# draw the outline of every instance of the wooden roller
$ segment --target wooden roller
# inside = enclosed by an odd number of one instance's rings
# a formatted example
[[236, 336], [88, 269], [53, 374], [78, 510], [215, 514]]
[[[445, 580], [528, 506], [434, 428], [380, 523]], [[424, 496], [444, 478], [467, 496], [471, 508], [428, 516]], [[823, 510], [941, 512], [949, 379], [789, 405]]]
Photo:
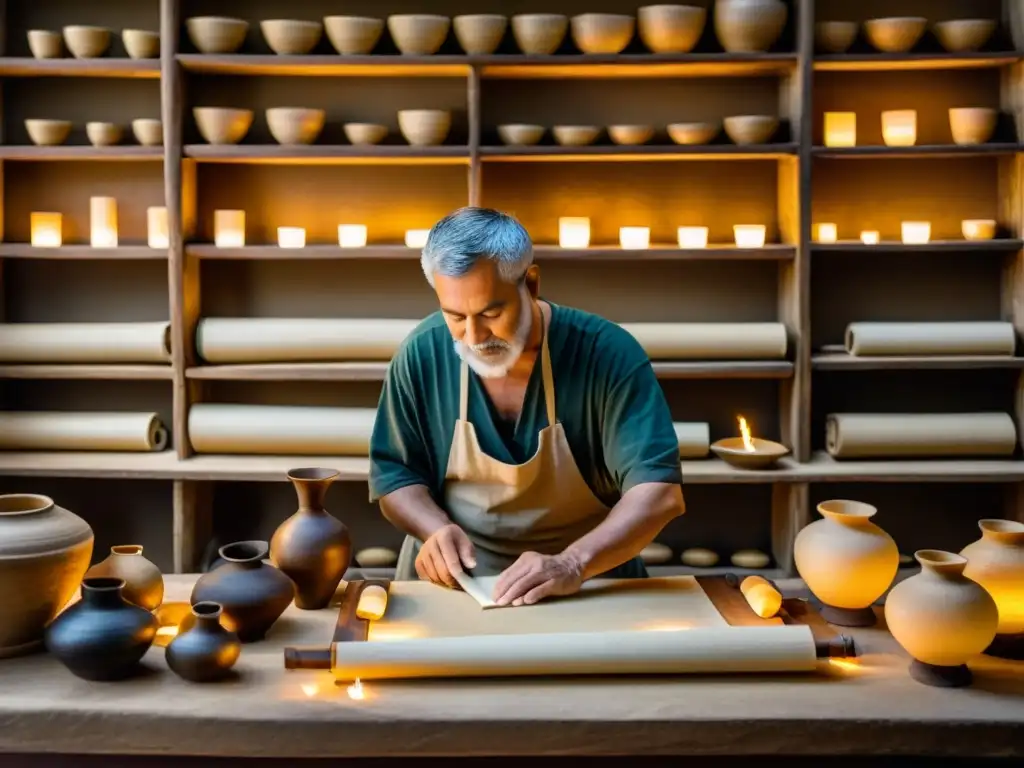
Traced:
[[749, 576], [741, 581], [735, 574], [730, 573], [725, 576], [727, 582], [732, 586], [739, 589], [755, 614], [762, 618], [770, 618], [776, 616], [781, 608], [783, 599], [781, 593], [773, 583], [763, 577], [755, 575]]

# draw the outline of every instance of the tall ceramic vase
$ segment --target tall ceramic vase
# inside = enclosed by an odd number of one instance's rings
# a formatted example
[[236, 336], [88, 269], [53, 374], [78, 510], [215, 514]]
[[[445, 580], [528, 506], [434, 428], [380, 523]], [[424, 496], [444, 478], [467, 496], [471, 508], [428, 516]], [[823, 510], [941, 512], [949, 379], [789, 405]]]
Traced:
[[824, 518], [804, 527], [795, 538], [794, 555], [796, 569], [812, 593], [823, 603], [822, 616], [832, 624], [851, 627], [870, 626], [877, 622], [871, 605], [882, 596], [892, 583], [899, 565], [899, 553], [893, 538], [870, 520], [878, 512], [874, 506], [862, 502], [847, 500], [822, 501], [817, 508]]
[[42, 647], [45, 628], [75, 594], [89, 566], [94, 544], [93, 530], [83, 519], [56, 504], [48, 497], [35, 494], [0, 494], [0, 658], [27, 653]]
[[957, 554], [938, 550], [920, 550], [914, 555], [923, 568], [919, 573], [895, 586], [886, 598], [885, 618], [891, 634], [913, 659], [910, 669], [911, 676], [921, 683], [942, 687], [967, 686], [973, 678], [967, 663], [971, 658], [983, 652], [994, 639], [999, 619], [996, 603], [985, 589], [965, 575], [967, 558]]
[[103, 561], [90, 568], [86, 575], [87, 578], [100, 577], [110, 577], [122, 579], [126, 582], [122, 593], [124, 598], [130, 602], [149, 611], [154, 611], [162, 604], [164, 593], [164, 583], [161, 571], [156, 565], [143, 556], [143, 547], [139, 545], [119, 545], [111, 547], [111, 554]]
[[278, 527], [271, 540], [270, 555], [272, 562], [294, 582], [296, 591], [295, 604], [300, 609], [315, 610], [327, 607], [351, 562], [352, 548], [349, 532], [345, 525], [327, 512], [324, 505], [327, 491], [339, 474], [336, 470], [316, 468], [292, 469], [287, 475], [298, 495], [299, 509]]
[[1024, 661], [1024, 522], [994, 519], [983, 519], [978, 522], [983, 535], [980, 539], [970, 544], [959, 553], [968, 560], [964, 575], [980, 584], [995, 600], [999, 613], [999, 620], [996, 638], [986, 652], [990, 655]]

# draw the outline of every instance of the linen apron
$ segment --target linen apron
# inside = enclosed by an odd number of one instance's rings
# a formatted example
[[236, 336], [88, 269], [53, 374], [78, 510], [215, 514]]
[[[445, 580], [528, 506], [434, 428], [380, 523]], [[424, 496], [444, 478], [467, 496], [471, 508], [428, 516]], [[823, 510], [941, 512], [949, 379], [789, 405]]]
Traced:
[[[541, 354], [543, 388], [548, 425], [539, 431], [537, 452], [524, 464], [508, 464], [488, 456], [480, 447], [474, 425], [468, 420], [469, 368], [465, 361], [461, 361], [459, 413], [447, 466], [443, 505], [451, 520], [462, 528], [474, 545], [477, 565], [471, 572], [479, 576], [496, 575], [512, 565], [523, 552], [534, 551], [550, 555], [557, 554], [603, 521], [610, 510], [590, 489], [576, 465], [562, 425], [556, 420], [554, 384], [545, 317], [541, 312], [543, 326]], [[418, 580], [414, 562], [422, 543], [407, 535], [400, 552], [395, 575], [396, 580]], [[640, 558], [634, 558], [602, 576], [623, 578], [646, 577], [647, 573]]]

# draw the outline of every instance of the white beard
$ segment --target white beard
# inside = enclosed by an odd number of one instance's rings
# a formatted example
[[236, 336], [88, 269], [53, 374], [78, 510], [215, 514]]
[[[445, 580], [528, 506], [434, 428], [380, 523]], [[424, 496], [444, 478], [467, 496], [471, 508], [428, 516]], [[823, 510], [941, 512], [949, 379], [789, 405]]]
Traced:
[[[528, 290], [524, 283], [520, 288], [521, 308], [514, 340], [511, 343], [497, 340], [474, 346], [470, 346], [459, 340], [454, 341], [455, 351], [475, 373], [484, 378], [500, 378], [505, 377], [524, 351], [532, 328], [532, 307]], [[488, 354], [482, 355], [485, 350]]]

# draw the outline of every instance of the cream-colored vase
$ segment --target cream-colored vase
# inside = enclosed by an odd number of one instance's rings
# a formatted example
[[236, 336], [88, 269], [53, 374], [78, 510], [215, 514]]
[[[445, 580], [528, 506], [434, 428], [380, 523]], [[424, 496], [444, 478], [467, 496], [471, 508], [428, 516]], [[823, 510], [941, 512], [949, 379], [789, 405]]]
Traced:
[[922, 683], [945, 687], [968, 685], [972, 674], [966, 665], [969, 660], [986, 649], [995, 637], [998, 621], [998, 611], [995, 601], [983, 587], [964, 574], [968, 561], [963, 555], [937, 550], [920, 550], [914, 555], [922, 567], [920, 573], [898, 584], [890, 591], [885, 604], [885, 620], [892, 635], [914, 660], [911, 669], [912, 677]]
[[104, 577], [120, 578], [126, 582], [121, 595], [129, 602], [150, 611], [154, 611], [162, 604], [165, 586], [160, 568], [143, 556], [143, 545], [119, 545], [111, 547], [111, 555], [103, 561], [91, 567], [87, 573], [85, 578]]
[[843, 626], [869, 626], [877, 622], [871, 605], [882, 596], [892, 583], [898, 569], [899, 551], [892, 537], [870, 520], [878, 511], [873, 505], [851, 500], [828, 500], [820, 503], [817, 508], [824, 518], [804, 527], [795, 538], [794, 557], [797, 571], [812, 593], [824, 604], [821, 613], [830, 623]]
[[[969, 561], [963, 575], [981, 584], [994, 599], [1000, 612], [995, 647], [988, 651], [997, 655], [1011, 655], [1017, 658], [1024, 645], [1024, 522], [996, 519], [982, 519], [978, 524], [983, 536], [959, 552]], [[1010, 653], [1012, 644], [1017, 646], [1017, 653]]]

